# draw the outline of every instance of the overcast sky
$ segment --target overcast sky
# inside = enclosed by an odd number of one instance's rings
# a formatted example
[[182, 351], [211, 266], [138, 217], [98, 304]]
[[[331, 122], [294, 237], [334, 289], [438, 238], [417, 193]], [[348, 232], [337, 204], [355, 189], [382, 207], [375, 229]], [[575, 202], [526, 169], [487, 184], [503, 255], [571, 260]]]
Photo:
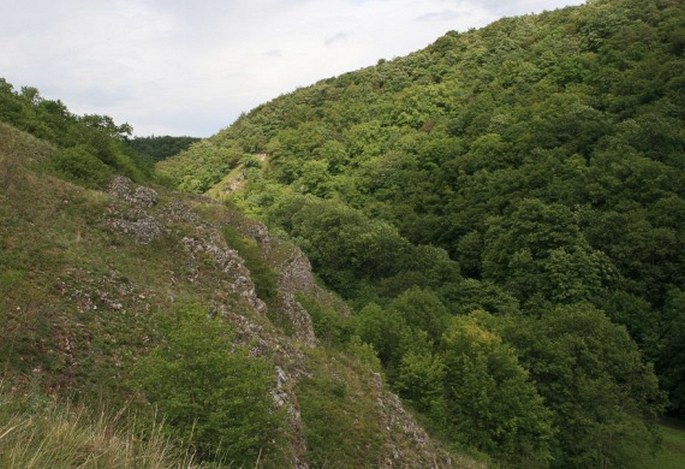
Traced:
[[501, 17], [536, 12], [585, 3], [581, 0], [131, 0], [0, 0], [0, 74], [17, 88], [25, 85], [37, 87], [45, 98], [62, 100], [72, 112], [111, 115], [119, 123], [130, 122], [136, 135], [173, 135], [210, 136], [259, 104], [298, 87], [376, 63], [381, 58], [390, 59], [423, 48], [448, 31], [483, 26]]

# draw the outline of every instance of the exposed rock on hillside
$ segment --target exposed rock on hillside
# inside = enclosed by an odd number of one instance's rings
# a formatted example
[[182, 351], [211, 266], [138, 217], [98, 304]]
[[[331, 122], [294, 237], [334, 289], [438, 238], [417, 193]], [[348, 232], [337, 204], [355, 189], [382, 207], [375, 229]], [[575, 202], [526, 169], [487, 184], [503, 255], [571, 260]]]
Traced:
[[115, 176], [112, 181], [109, 187], [109, 193], [118, 198], [126, 201], [137, 207], [148, 208], [157, 204], [157, 192], [152, 189], [134, 184], [129, 178], [122, 176]]
[[132, 208], [125, 213], [118, 216], [111, 221], [111, 226], [117, 230], [134, 237], [138, 242], [147, 244], [162, 236], [162, 230], [157, 220], [149, 215], [146, 209], [154, 206], [157, 202], [157, 193], [152, 189], [136, 185], [128, 178], [121, 176], [115, 176], [109, 187], [109, 193], [115, 197], [128, 203]]
[[232, 281], [228, 285], [229, 293], [245, 300], [250, 307], [258, 314], [264, 314], [266, 310], [266, 305], [262, 300], [257, 297], [254, 284], [250, 276], [250, 273], [237, 251], [230, 249], [224, 249], [213, 244], [187, 237], [183, 237], [182, 243], [191, 255], [196, 264], [203, 254], [207, 255], [213, 260], [215, 267], [223, 273], [231, 277]]
[[[278, 274], [278, 299], [271, 314], [284, 315], [292, 329], [292, 338], [288, 338], [272, 326], [266, 317], [268, 306], [257, 296], [254, 282], [244, 260], [236, 250], [230, 248], [221, 234], [222, 224], [236, 219], [221, 219], [218, 224], [209, 223], [192, 205], [174, 199], [160, 198], [154, 190], [136, 185], [126, 178], [118, 177], [111, 184], [109, 193], [125, 204], [114, 211], [116, 218], [110, 224], [120, 232], [141, 243], [151, 243], [166, 235], [182, 245], [187, 259], [176, 259], [186, 265], [187, 281], [212, 289], [213, 309], [236, 328], [240, 342], [249, 344], [255, 356], [272, 356], [278, 364], [274, 371], [276, 385], [273, 395], [275, 405], [286, 410], [291, 444], [293, 467], [307, 468], [307, 445], [296, 389], [298, 381], [309, 374], [306, 355], [300, 351], [301, 346], [317, 347], [317, 340], [310, 315], [297, 299], [297, 294], [306, 294], [339, 308], [340, 314], [350, 315], [346, 305], [334, 295], [318, 286], [312, 274], [310, 262], [298, 248], [273, 238], [263, 224], [240, 218], [238, 226], [241, 233], [256, 242]], [[387, 433], [379, 465], [383, 467], [405, 467], [408, 461], [421, 461], [422, 467], [450, 467], [453, 463], [449, 455], [437, 449], [423, 429], [403, 408], [397, 396], [385, 390], [379, 374], [369, 375], [375, 384], [375, 399]], [[118, 305], [115, 298], [107, 301]]]
[[475, 467], [463, 461], [457, 464], [448, 453], [437, 448], [426, 432], [404, 408], [399, 398], [393, 393], [385, 389], [380, 374], [373, 374], [373, 381], [378, 394], [377, 402], [380, 408], [384, 426], [390, 435], [384, 446], [384, 458], [379, 466], [386, 468], [404, 467], [408, 456], [412, 455], [424, 464], [428, 463], [428, 467], [438, 468], [449, 467]]

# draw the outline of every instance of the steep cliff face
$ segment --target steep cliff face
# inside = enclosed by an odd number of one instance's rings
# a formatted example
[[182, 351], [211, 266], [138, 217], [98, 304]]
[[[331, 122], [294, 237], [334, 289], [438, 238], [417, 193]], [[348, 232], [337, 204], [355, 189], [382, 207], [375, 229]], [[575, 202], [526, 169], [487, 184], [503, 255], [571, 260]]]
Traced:
[[[364, 449], [362, 440], [349, 445], [359, 447], [359, 454], [346, 454], [339, 457], [383, 467], [443, 467], [475, 465], [468, 459], [459, 460], [435, 444], [393, 393], [388, 391], [376, 369], [345, 349], [332, 349], [317, 337], [311, 316], [304, 304], [325, 306], [329, 313], [349, 318], [350, 312], [344, 302], [315, 282], [309, 261], [297, 247], [271, 236], [264, 225], [247, 219], [233, 208], [204, 197], [181, 195], [159, 188], [143, 187], [122, 176], [115, 177], [105, 191], [87, 189], [62, 181], [41, 168], [53, 149], [29, 136], [3, 125], [4, 142], [0, 151], [6, 169], [12, 167], [11, 182], [0, 187], [0, 259], [3, 265], [0, 280], [0, 348], [8, 373], [17, 384], [30, 383], [57, 397], [79, 396], [84, 402], [93, 397], [123, 403], [130, 395], [130, 368], [165, 338], [160, 325], [178, 305], [191, 304], [204, 308], [209, 316], [221, 316], [236, 332], [236, 341], [249, 347], [251, 356], [268, 358], [273, 365], [273, 406], [285, 410], [287, 434], [284, 451], [292, 467], [312, 467], [327, 450], [313, 435], [328, 414], [311, 413], [317, 402], [337, 398], [319, 383], [339, 380], [346, 390], [345, 399], [353, 395], [358, 415], [348, 415], [332, 423], [344, 426], [335, 429], [343, 439], [365, 434], [344, 425], [370, 425], [378, 444]], [[328, 458], [335, 463], [335, 451]]]

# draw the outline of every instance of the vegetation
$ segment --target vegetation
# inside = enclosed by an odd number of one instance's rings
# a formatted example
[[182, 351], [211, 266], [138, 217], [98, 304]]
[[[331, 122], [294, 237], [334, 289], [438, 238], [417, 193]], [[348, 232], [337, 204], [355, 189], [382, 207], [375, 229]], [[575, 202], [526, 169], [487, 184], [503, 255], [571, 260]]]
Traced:
[[179, 137], [171, 136], [154, 136], [128, 138], [126, 144], [142, 155], [150, 158], [154, 161], [160, 161], [170, 157], [188, 149], [190, 145], [201, 140], [198, 138], [183, 136]]
[[278, 291], [277, 286], [277, 281], [278, 275], [268, 264], [263, 254], [255, 241], [247, 237], [241, 235], [234, 227], [228, 226], [223, 231], [224, 236], [228, 245], [239, 252], [250, 272], [255, 285], [256, 292], [260, 299], [268, 303], [272, 303], [276, 300]]
[[659, 427], [660, 435], [663, 439], [662, 449], [655, 454], [647, 454], [641, 455], [639, 464], [644, 468], [657, 467], [667, 469], [676, 469], [682, 465], [683, 458], [685, 457], [685, 430], [680, 422], [675, 422], [671, 420], [664, 420]]
[[[382, 430], [382, 419], [378, 408], [372, 405], [364, 396], [375, 394], [372, 381], [359, 379], [359, 375], [350, 370], [350, 364], [343, 358], [340, 362], [312, 354], [311, 359], [315, 360], [314, 373], [300, 384], [299, 394], [302, 398], [302, 416], [308, 447], [308, 457], [313, 467], [331, 467], [338, 468], [371, 466], [379, 460]], [[349, 429], [345, 436], [340, 435], [340, 428]]]
[[559, 465], [569, 467], [622, 465], [645, 452], [645, 447], [656, 447], [655, 419], [662, 410], [663, 399], [651, 365], [643, 363], [638, 348], [631, 340], [624, 328], [611, 323], [602, 312], [587, 304], [559, 306], [539, 320], [512, 322], [504, 326], [503, 334], [517, 349], [547, 407], [551, 410], [554, 425], [560, 432], [553, 447], [555, 459]]
[[[148, 188], [121, 177], [121, 171], [74, 147], [62, 148], [0, 121], [0, 324], [0, 378], [13, 387], [0, 390], [0, 467], [292, 467], [303, 463], [347, 461], [357, 466], [394, 457], [419, 467], [450, 458], [467, 467], [480, 467], [468, 457], [440, 450], [425, 434], [403, 433], [407, 427], [419, 433], [420, 427], [385, 390], [374, 350], [354, 335], [352, 320], [343, 301], [315, 284], [301, 251], [273, 236], [228, 204], [176, 193], [147, 182]], [[326, 402], [339, 394], [330, 390], [342, 382], [350, 384], [341, 402]], [[87, 171], [63, 170], [62, 165], [73, 160]], [[311, 311], [319, 339], [313, 339], [312, 325], [304, 307]], [[336, 433], [329, 432], [331, 417], [336, 421]], [[393, 425], [388, 424], [389, 409], [393, 409]]]
[[446, 426], [454, 428], [455, 432], [465, 436], [466, 441], [502, 460], [526, 467], [533, 465], [546, 465], [550, 460], [549, 446], [552, 435], [549, 412], [545, 407], [533, 384], [528, 379], [527, 371], [518, 364], [514, 351], [502, 344], [498, 338], [468, 321], [455, 321], [455, 325], [447, 331], [444, 342], [444, 352], [440, 355], [445, 366], [443, 400], [439, 405], [446, 409]]
[[[685, 284], [685, 210], [684, 59], [685, 11], [679, 1], [603, 0], [540, 15], [503, 19], [479, 31], [450, 32], [421, 52], [317, 83], [260, 106], [203, 144], [159, 166], [186, 190], [203, 192], [240, 167], [247, 181], [231, 196], [236, 204], [284, 232], [305, 251], [320, 278], [355, 308], [354, 333], [374, 347], [393, 387], [452, 441], [476, 446], [508, 465], [550, 464], [557, 467], [628, 466], [657, 445], [653, 422], [665, 408], [672, 416], [685, 416], [681, 338]], [[318, 311], [318, 327], [341, 330]], [[189, 161], [203, 161], [202, 180]], [[487, 311], [491, 316], [466, 316], [477, 310]], [[264, 161], [252, 165], [246, 154]]]
[[[131, 129], [105, 116], [73, 116], [61, 102], [42, 99], [36, 90], [0, 83], [0, 353], [4, 378], [29, 391], [27, 404], [7, 390], [0, 397], [0, 436], [2, 465], [88, 464], [101, 456], [106, 465], [172, 465], [198, 462], [207, 465], [353, 467], [385, 464], [395, 458], [413, 467], [458, 460], [462, 450], [482, 452], [503, 467], [626, 467], [672, 463], [680, 453], [682, 432], [657, 425], [665, 412], [675, 419], [685, 416], [683, 333], [685, 326], [685, 56], [685, 10], [677, 0], [597, 0], [580, 7], [499, 21], [481, 30], [447, 34], [423, 51], [318, 83], [262, 105], [207, 141], [156, 139], [126, 141]], [[322, 284], [315, 284], [298, 249], [264, 233], [238, 212], [236, 206], [258, 217], [303, 250]], [[102, 401], [139, 410], [141, 420], [105, 413], [99, 422], [86, 411]], [[140, 186], [114, 175], [153, 185], [156, 177], [184, 191], [217, 195], [234, 204]], [[385, 381], [393, 389], [452, 453], [435, 444], [383, 387]], [[151, 167], [166, 146], [185, 150]], [[351, 308], [325, 290], [331, 287]], [[34, 407], [46, 395], [55, 401]], [[132, 150], [139, 143], [147, 157]]]
[[161, 431], [161, 427], [144, 427], [148, 436], [142, 439], [135, 436], [141, 432], [119, 412], [119, 419], [110, 419], [110, 410], [94, 415], [84, 407], [73, 408], [60, 406], [46, 396], [36, 393], [22, 395], [16, 390], [12, 391], [7, 384], [2, 383], [0, 394], [0, 466], [9, 469], [38, 469], [48, 467], [70, 467], [93, 468], [113, 467], [130, 469], [141, 468], [149, 469], [201, 467], [190, 454], [178, 454], [178, 447], [173, 447]]
[[123, 174], [137, 181], [149, 180], [153, 177], [151, 163], [126, 145], [125, 140], [132, 131], [131, 126], [127, 124], [117, 125], [109, 116], [91, 115], [78, 116], [71, 113], [62, 102], [44, 99], [36, 88], [23, 87], [18, 92], [4, 79], [0, 77], [0, 120], [57, 146], [61, 150], [49, 163], [52, 168], [70, 180], [93, 187], [98, 187], [107, 182], [113, 173]]
[[[218, 146], [207, 140], [203, 140], [190, 146], [188, 150], [179, 154], [175, 159], [175, 163], [168, 164], [168, 160], [163, 161], [157, 165], [157, 173], [172, 184], [185, 191], [202, 192], [208, 189], [226, 173], [235, 167], [244, 156], [243, 152], [235, 147]], [[180, 161], [184, 162], [179, 166]]]
[[166, 343], [158, 347], [136, 364], [137, 379], [149, 402], [157, 407], [166, 420], [165, 429], [177, 440], [195, 448], [201, 459], [219, 461], [229, 465], [254, 466], [263, 453], [270, 454], [282, 430], [282, 419], [278, 413], [272, 412], [272, 401], [269, 393], [274, 386], [269, 363], [264, 360], [250, 359], [248, 349], [234, 347], [226, 326], [220, 319], [210, 319], [202, 312], [189, 310], [174, 321]]

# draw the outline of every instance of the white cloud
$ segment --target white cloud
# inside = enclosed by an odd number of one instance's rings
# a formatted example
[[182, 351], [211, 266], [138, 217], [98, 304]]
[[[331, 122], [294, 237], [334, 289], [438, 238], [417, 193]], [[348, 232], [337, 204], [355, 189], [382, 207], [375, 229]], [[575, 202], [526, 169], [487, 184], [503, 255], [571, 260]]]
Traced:
[[504, 15], [535, 12], [578, 3], [582, 0], [519, 0], [507, 2], [488, 0], [198, 0], [191, 2], [176, 0], [3, 0], [0, 22], [0, 75], [16, 86], [37, 86], [46, 97], [63, 100], [73, 112], [109, 114], [119, 122], [128, 121], [139, 135], [164, 134], [208, 136], [229, 124], [242, 112], [283, 93], [319, 80], [375, 63], [380, 58], [390, 59], [424, 47], [448, 31], [480, 27]]

